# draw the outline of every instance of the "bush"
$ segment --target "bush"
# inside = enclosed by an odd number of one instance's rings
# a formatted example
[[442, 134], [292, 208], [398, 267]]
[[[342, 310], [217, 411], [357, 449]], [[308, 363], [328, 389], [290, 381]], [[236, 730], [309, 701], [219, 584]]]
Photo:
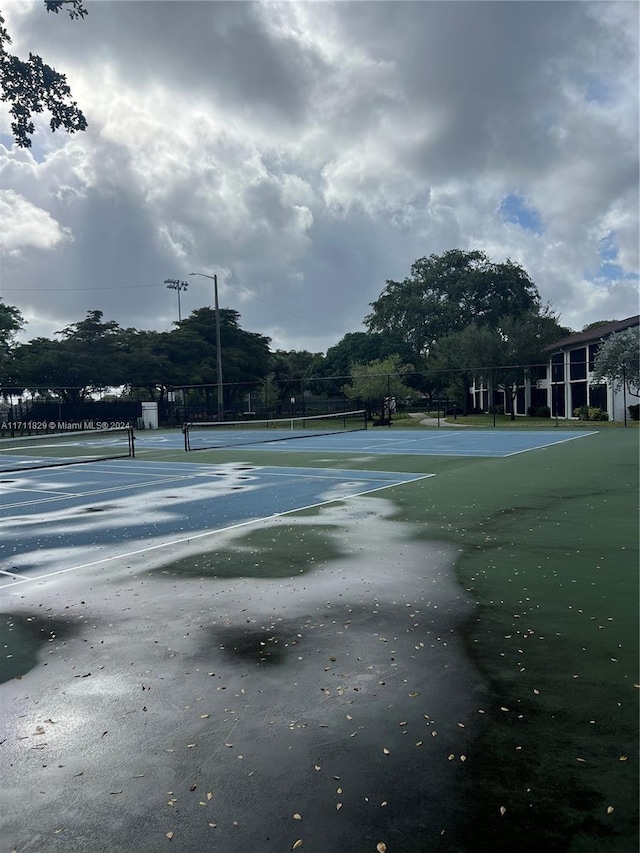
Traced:
[[588, 412], [588, 420], [593, 421], [609, 421], [609, 414], [598, 407], [589, 407]]
[[541, 406], [536, 409], [536, 416], [540, 418], [551, 418], [551, 409], [547, 406]]
[[600, 407], [589, 407], [585, 405], [574, 409], [573, 416], [584, 421], [608, 421], [609, 417], [608, 413], [603, 411]]
[[631, 420], [635, 420], [636, 421], [640, 420], [640, 403], [638, 404], [628, 406], [628, 409]]

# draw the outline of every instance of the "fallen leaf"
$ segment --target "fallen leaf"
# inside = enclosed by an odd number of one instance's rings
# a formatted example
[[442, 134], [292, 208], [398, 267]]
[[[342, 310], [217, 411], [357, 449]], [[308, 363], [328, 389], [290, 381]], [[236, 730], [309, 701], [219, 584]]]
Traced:
[[316, 771], [320, 771], [321, 770], [321, 766], [317, 765], [315, 765], [314, 768]]
[[384, 749], [383, 747], [383, 752], [385, 755], [389, 755], [390, 753], [390, 751], [385, 747]]
[[609, 814], [613, 813], [614, 809], [614, 807], [612, 806], [608, 806], [607, 809], [607, 814]]
[[302, 818], [300, 814], [298, 813], [294, 813], [293, 815], [293, 819], [297, 820], [301, 820]]
[[213, 797], [214, 796], [212, 792], [208, 792], [207, 795], [207, 800], [211, 800]]
[[166, 837], [171, 841], [173, 839], [174, 835], [175, 834], [171, 831], [170, 831], [166, 833]]
[[292, 848], [292, 850], [298, 849], [302, 847], [303, 845], [303, 841], [302, 839], [298, 839], [294, 844]]
[[502, 817], [506, 812], [506, 808], [503, 806], [501, 806], [499, 810]]
[[192, 784], [189, 790], [192, 792], [196, 790], [197, 786], [196, 784]]
[[208, 826], [214, 828], [218, 825], [214, 822], [209, 822]]
[[339, 811], [342, 807], [343, 804], [341, 803], [337, 803], [336, 806], [336, 810]]
[[387, 849], [387, 845], [383, 842], [379, 842], [376, 846], [376, 850], [380, 853], [386, 853]]

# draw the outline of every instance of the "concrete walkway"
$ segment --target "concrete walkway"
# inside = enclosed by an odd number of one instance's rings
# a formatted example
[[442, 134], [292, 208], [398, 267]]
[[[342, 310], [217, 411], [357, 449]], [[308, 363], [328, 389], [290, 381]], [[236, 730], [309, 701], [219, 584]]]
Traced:
[[424, 413], [409, 413], [409, 417], [416, 419], [418, 419], [421, 425], [430, 426], [459, 427], [467, 427], [468, 425], [457, 421], [454, 423], [448, 422], [444, 417], [440, 419], [429, 417]]

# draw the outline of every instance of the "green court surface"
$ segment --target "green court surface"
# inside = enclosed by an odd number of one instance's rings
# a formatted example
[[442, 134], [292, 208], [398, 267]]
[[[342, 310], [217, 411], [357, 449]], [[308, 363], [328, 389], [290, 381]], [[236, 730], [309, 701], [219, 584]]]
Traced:
[[[208, 772], [219, 773], [213, 801], [238, 806], [227, 822], [194, 823], [208, 801], [193, 804], [171, 842], [172, 849], [240, 851], [297, 849], [338, 853], [373, 853], [384, 838], [386, 853], [539, 853], [636, 853], [638, 842], [638, 432], [609, 429], [572, 441], [502, 458], [460, 457], [260, 450], [249, 447], [197, 453], [197, 463], [402, 472], [432, 475], [350, 500], [289, 513], [268, 524], [242, 527], [231, 537], [141, 568], [128, 560], [126, 579], [92, 577], [71, 581], [83, 607], [116, 602], [99, 634], [114, 644], [125, 678], [140, 671], [148, 714], [125, 718], [145, 726], [162, 694], [174, 709], [166, 722], [157, 711], [158, 756], [147, 803], [131, 799], [126, 811], [112, 812], [123, 783], [108, 782], [98, 843], [68, 850], [124, 851], [127, 821], [138, 827], [137, 850], [151, 853], [168, 845], [165, 797]], [[220, 743], [207, 759], [182, 723], [190, 681], [195, 697], [204, 696]], [[241, 762], [222, 764], [244, 733], [256, 760], [239, 776]], [[232, 721], [234, 736], [218, 734], [214, 711], [233, 716], [240, 700], [248, 709], [245, 718]], [[37, 664], [38, 648], [28, 648], [28, 625], [14, 621], [24, 631], [25, 646], [13, 665], [26, 672]], [[136, 459], [181, 462], [184, 451], [147, 449]], [[115, 698], [112, 724], [96, 724], [96, 732], [123, 726], [123, 710]], [[54, 629], [63, 636], [68, 612], [60, 608], [60, 590], [52, 585], [58, 604]], [[210, 639], [200, 659], [189, 648], [202, 628]], [[96, 666], [81, 662], [73, 677], [96, 681]], [[127, 748], [135, 755], [146, 729], [134, 728]], [[144, 646], [150, 623], [164, 644]], [[37, 614], [45, 595], [25, 587]], [[89, 785], [89, 774], [79, 762], [70, 773]], [[449, 690], [439, 720], [428, 713]], [[229, 685], [228, 693], [205, 694], [214, 672], [218, 691]], [[222, 621], [205, 625], [205, 603]], [[155, 797], [163, 811], [160, 824], [149, 804]], [[193, 739], [179, 758], [173, 747]], [[190, 653], [184, 664], [173, 649]], [[431, 592], [442, 581], [441, 599]], [[72, 835], [60, 835], [61, 850]]]
[[[436, 473], [434, 477], [383, 493], [395, 503], [397, 520], [411, 523], [418, 541], [448, 541], [458, 552], [455, 575], [477, 604], [464, 629], [469, 654], [490, 680], [494, 705], [476, 746], [477, 759], [463, 781], [469, 811], [466, 820], [436, 849], [468, 851], [550, 850], [583, 853], [638, 850], [638, 442], [636, 431], [610, 430], [576, 441], [504, 459], [482, 459], [404, 456], [363, 458], [363, 454], [332, 459], [315, 453], [281, 454], [277, 464]], [[308, 549], [293, 530], [281, 532], [276, 547], [261, 551], [260, 564], [267, 575], [283, 562], [310, 561]], [[242, 448], [213, 458], [274, 465], [274, 456]], [[323, 558], [320, 529], [312, 562]]]

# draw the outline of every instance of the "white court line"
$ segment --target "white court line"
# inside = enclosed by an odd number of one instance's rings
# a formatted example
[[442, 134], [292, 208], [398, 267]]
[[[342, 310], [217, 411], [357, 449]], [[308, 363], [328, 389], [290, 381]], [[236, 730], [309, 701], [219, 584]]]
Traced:
[[198, 473], [194, 473], [185, 475], [168, 477], [163, 480], [145, 481], [138, 483], [128, 484], [74, 493], [61, 493], [59, 496], [25, 501], [16, 502], [9, 504], [0, 504], [0, 514], [6, 509], [17, 508], [34, 504], [41, 504], [81, 497], [89, 497], [102, 494], [110, 494], [110, 493], [160, 485], [164, 483], [172, 483], [178, 481], [192, 479], [203, 476], [202, 472]]
[[580, 439], [587, 436], [596, 435], [599, 431], [591, 431], [579, 435], [575, 435], [568, 438], [556, 439], [544, 444], [539, 444], [534, 447], [519, 450], [504, 454], [504, 458], [523, 453], [544, 448], [571, 441]]
[[378, 443], [374, 445], [369, 445], [365, 446], [365, 450], [373, 450], [381, 446], [388, 445], [395, 446], [399, 444], [403, 444], [412, 443], [410, 444], [421, 443], [419, 444], [440, 440], [446, 436], [448, 438], [453, 435], [459, 435], [460, 433], [452, 431], [449, 431], [444, 434], [435, 434], [427, 436], [414, 437], [403, 439], [390, 437], [382, 440]]
[[67, 492], [56, 491], [52, 489], [45, 489], [27, 488], [19, 486], [13, 486], [3, 490], [0, 486], [0, 494], [20, 493], [24, 492], [41, 494], [62, 495], [64, 496], [70, 494]]
[[[406, 485], [406, 483], [389, 483], [384, 485], [305, 506], [238, 523], [221, 528], [187, 536], [120, 554], [40, 575], [20, 576], [10, 583], [0, 583], [0, 589], [13, 587], [18, 584], [45, 580], [49, 578], [84, 569], [91, 568], [118, 560], [123, 560], [139, 555], [213, 536], [225, 532], [260, 523], [265, 521], [324, 506], [350, 499], [400, 485]], [[426, 479], [436, 476], [433, 474], [421, 475], [419, 479]]]
[[[336, 480], [343, 482], [346, 478], [343, 476], [309, 473], [309, 469], [304, 469], [306, 473], [294, 473], [297, 469], [293, 467], [290, 473], [285, 469], [278, 469], [271, 472], [266, 476], [279, 477], [295, 477], [307, 479]], [[398, 472], [369, 472], [349, 470], [342, 471], [343, 475], [347, 473], [354, 475], [347, 479], [369, 482], [382, 479], [380, 476], [365, 477], [361, 475], [366, 473], [383, 474], [387, 473], [398, 477], [402, 475]], [[410, 482], [414, 480], [396, 480], [387, 484], [389, 485], [401, 485]], [[435, 476], [433, 475], [411, 474], [409, 476], [415, 479], [421, 479], [425, 476]]]

